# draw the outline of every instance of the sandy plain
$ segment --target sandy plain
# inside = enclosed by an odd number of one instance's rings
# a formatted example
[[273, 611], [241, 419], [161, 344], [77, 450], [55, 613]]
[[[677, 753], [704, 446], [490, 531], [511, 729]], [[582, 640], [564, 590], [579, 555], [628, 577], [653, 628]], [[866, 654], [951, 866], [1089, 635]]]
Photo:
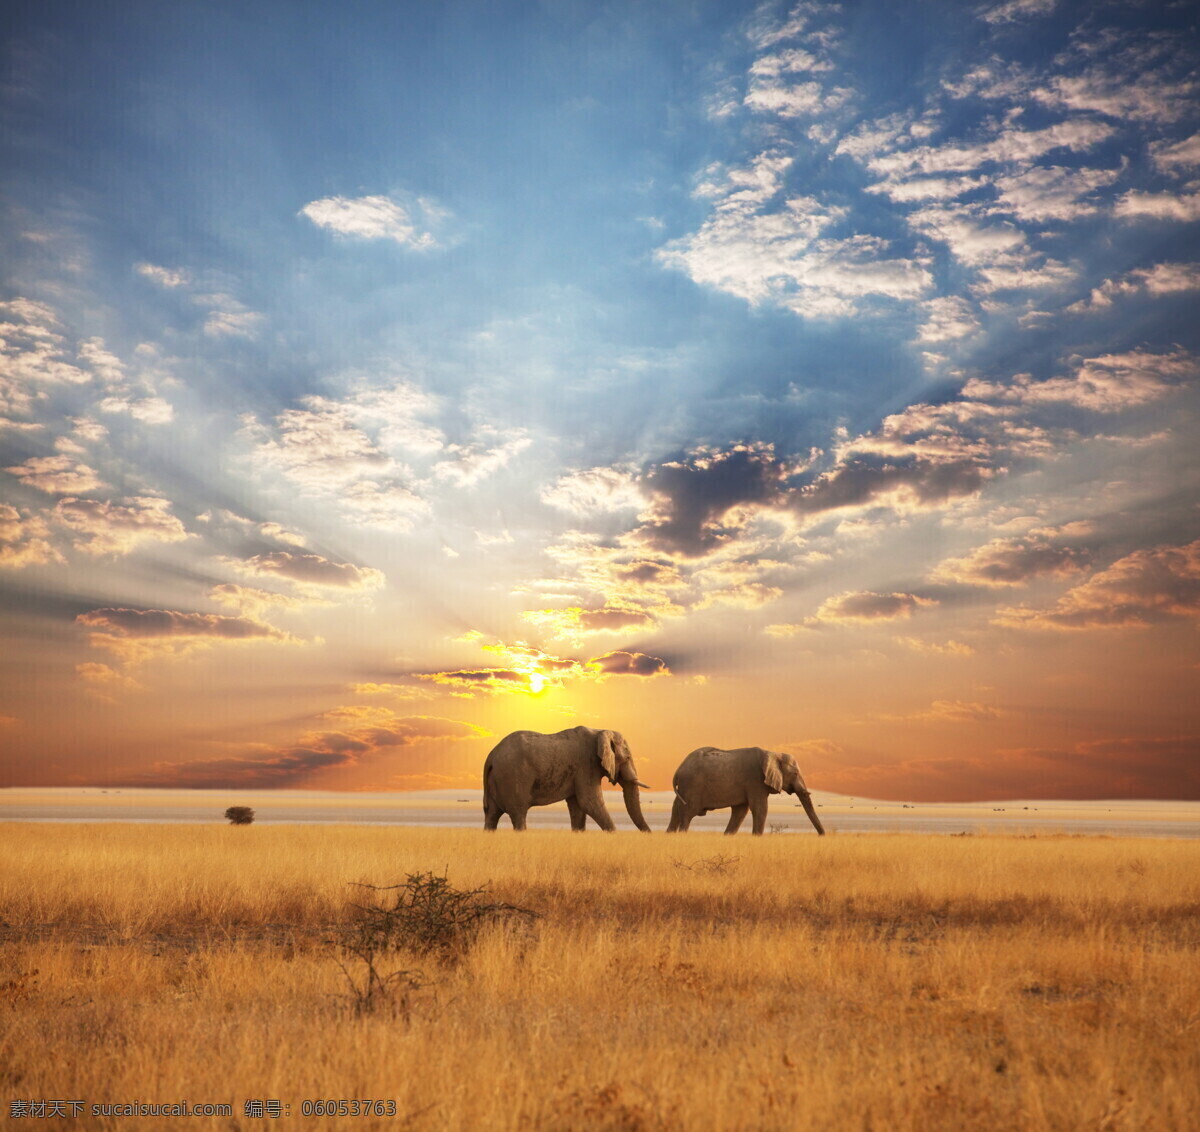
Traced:
[[[0, 788], [0, 820], [61, 821], [218, 822], [229, 805], [251, 805], [260, 823], [351, 823], [478, 828], [482, 827], [481, 791], [464, 789], [392, 793], [357, 793], [292, 790], [179, 790], [82, 787]], [[830, 833], [1049, 833], [1152, 837], [1200, 837], [1200, 802], [1027, 800], [971, 803], [913, 803], [846, 796], [814, 791], [814, 801]], [[793, 797], [773, 799], [767, 827], [778, 832], [814, 834], [811, 826]], [[642, 796], [644, 813], [653, 830], [666, 830], [673, 796], [668, 791], [645, 791]], [[570, 828], [565, 803], [530, 810], [529, 826], [539, 828]], [[606, 791], [606, 801], [619, 829], [632, 829], [618, 791]], [[695, 819], [693, 831], [722, 831], [729, 816], [726, 810]]]

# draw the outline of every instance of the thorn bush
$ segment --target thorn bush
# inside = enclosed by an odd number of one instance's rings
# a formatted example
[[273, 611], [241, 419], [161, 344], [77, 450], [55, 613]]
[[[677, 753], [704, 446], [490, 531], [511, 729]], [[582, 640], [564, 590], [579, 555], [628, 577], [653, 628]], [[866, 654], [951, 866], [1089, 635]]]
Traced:
[[486, 887], [469, 890], [456, 889], [444, 874], [409, 873], [403, 883], [391, 886], [357, 885], [377, 895], [373, 903], [352, 905], [357, 914], [350, 930], [350, 942], [356, 953], [375, 955], [384, 952], [402, 950], [448, 962], [456, 960], [467, 950], [485, 926], [506, 923], [513, 927], [528, 926], [541, 917], [538, 912], [506, 903], [490, 902], [485, 899]]

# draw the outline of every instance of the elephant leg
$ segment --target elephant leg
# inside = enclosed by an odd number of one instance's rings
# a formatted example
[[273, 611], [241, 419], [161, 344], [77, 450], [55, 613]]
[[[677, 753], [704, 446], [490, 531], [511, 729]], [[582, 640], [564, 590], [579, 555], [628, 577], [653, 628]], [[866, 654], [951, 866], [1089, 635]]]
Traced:
[[732, 835], [737, 833], [743, 822], [749, 808], [748, 803], [732, 806], [730, 819], [724, 832], [727, 835]]
[[576, 800], [581, 806], [587, 816], [592, 818], [595, 823], [604, 831], [611, 832], [615, 830], [615, 826], [604, 802], [602, 795], [598, 789], [594, 796], [585, 796], [581, 799], [577, 796]]
[[682, 800], [677, 795], [673, 803], [670, 821], [667, 832], [670, 833], [687, 831], [688, 824], [685, 818], [685, 806]]
[[752, 818], [752, 833], [757, 836], [762, 835], [765, 831], [768, 808], [767, 798], [765, 794], [760, 798], [754, 799], [750, 802]]
[[522, 831], [526, 830], [526, 817], [529, 806], [515, 806], [509, 810], [509, 816], [514, 830], [518, 831]]
[[486, 805], [485, 812], [485, 820], [484, 829], [488, 831], [496, 831], [499, 820], [503, 813], [498, 803], [489, 798]]
[[566, 800], [570, 816], [571, 825], [572, 831], [584, 831], [586, 823], [586, 813], [574, 796], [570, 796]]

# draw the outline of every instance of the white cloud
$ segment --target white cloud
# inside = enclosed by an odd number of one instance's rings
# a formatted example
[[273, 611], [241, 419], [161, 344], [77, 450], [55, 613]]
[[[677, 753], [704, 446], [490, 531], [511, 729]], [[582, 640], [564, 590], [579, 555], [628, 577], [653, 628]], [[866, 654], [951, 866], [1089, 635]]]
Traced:
[[956, 177], [928, 177], [905, 180], [880, 182], [866, 187], [867, 192], [886, 195], [898, 203], [910, 203], [927, 200], [950, 200], [982, 187], [989, 183], [985, 178], [960, 176]]
[[1114, 211], [1115, 216], [1129, 218], [1143, 218], [1184, 222], [1189, 222], [1200, 219], [1200, 192], [1178, 194], [1167, 192], [1158, 193], [1131, 191], [1126, 193], [1117, 201]]
[[1056, 0], [1004, 0], [1004, 2], [986, 7], [979, 12], [979, 18], [990, 24], [1009, 23], [1048, 14], [1053, 11], [1056, 5]]
[[520, 430], [516, 430], [518, 434], [493, 447], [448, 445], [446, 450], [453, 458], [437, 462], [432, 469], [435, 477], [453, 482], [460, 486], [473, 486], [505, 466], [517, 455], [531, 446], [533, 441]]
[[1075, 75], [1056, 74], [1046, 86], [1032, 91], [1033, 98], [1054, 107], [1075, 111], [1092, 112], [1123, 120], [1157, 122], [1172, 122], [1188, 114], [1194, 106], [1198, 87], [1194, 81], [1173, 81], [1163, 71], [1140, 65], [1154, 59], [1139, 59], [1136, 51], [1118, 52], [1116, 58]]
[[302, 399], [303, 408], [286, 410], [276, 418], [275, 436], [266, 436], [256, 451], [256, 459], [275, 468], [304, 487], [320, 491], [331, 491], [367, 476], [389, 473], [397, 466], [357, 424], [352, 406], [318, 396], [310, 396]]
[[95, 470], [83, 464], [75, 463], [68, 456], [31, 457], [19, 465], [11, 466], [4, 469], [18, 478], [23, 484], [49, 494], [67, 495], [91, 491], [103, 485]]
[[846, 216], [843, 208], [825, 207], [813, 197], [796, 196], [782, 199], [783, 177], [793, 160], [779, 151], [766, 151], [743, 169], [710, 169], [710, 178], [697, 189], [697, 195], [715, 198], [714, 211], [697, 232], [667, 244], [656, 253], [660, 263], [683, 271], [698, 284], [711, 286], [756, 304], [769, 302], [799, 314], [818, 317], [847, 315], [858, 309], [860, 299], [873, 295], [895, 299], [916, 299], [932, 284], [928, 270], [916, 260], [888, 258], [886, 242], [873, 237], [821, 238], [821, 233]]
[[407, 531], [429, 506], [401, 481], [412, 476], [409, 469], [393, 460], [357, 423], [357, 406], [313, 395], [302, 400], [304, 408], [287, 410], [276, 418], [273, 431], [253, 423], [244, 431], [258, 441], [253, 458], [261, 466], [273, 468], [313, 495], [336, 498], [339, 506], [352, 517], [372, 525]]
[[613, 511], [642, 509], [649, 502], [638, 486], [638, 477], [632, 470], [613, 467], [598, 467], [570, 473], [561, 478], [552, 486], [541, 491], [541, 500], [554, 507], [584, 515]]
[[911, 175], [973, 172], [990, 163], [1031, 162], [1060, 148], [1073, 152], [1085, 152], [1112, 136], [1115, 131], [1113, 126], [1086, 117], [1068, 120], [1039, 130], [1024, 130], [1011, 126], [1004, 127], [994, 138], [974, 144], [945, 144], [941, 146], [922, 145], [889, 153], [880, 153], [866, 159], [869, 170], [888, 178]]
[[51, 562], [63, 562], [62, 555], [51, 545], [49, 527], [42, 516], [22, 514], [17, 508], [0, 502], [0, 568], [17, 569], [32, 565], [41, 565]]
[[1163, 141], [1150, 143], [1149, 149], [1152, 159], [1156, 167], [1164, 172], [1171, 173], [1200, 166], [1200, 133], [1195, 133], [1189, 137], [1174, 143]]
[[960, 339], [976, 332], [980, 327], [973, 308], [965, 299], [955, 296], [946, 296], [930, 300], [923, 305], [928, 317], [919, 329], [918, 340], [924, 342], [937, 342]]
[[1029, 374], [1016, 375], [1008, 384], [972, 378], [963, 388], [963, 396], [989, 401], [1019, 402], [1026, 405], [1053, 403], [1069, 404], [1101, 413], [1119, 412], [1165, 397], [1177, 383], [1200, 375], [1200, 364], [1194, 356], [1182, 350], [1167, 354], [1155, 354], [1141, 349], [1122, 354], [1106, 355], [1080, 361], [1074, 376], [1035, 381]]
[[143, 541], [177, 542], [189, 537], [183, 525], [172, 513], [169, 501], [159, 497], [142, 496], [124, 499], [121, 503], [68, 497], [59, 501], [54, 512], [55, 520], [81, 538], [75, 544], [76, 548], [91, 555], [124, 554], [133, 550]]
[[375, 195], [353, 199], [339, 196], [320, 199], [305, 205], [300, 212], [318, 226], [343, 235], [364, 239], [387, 239], [412, 248], [425, 249], [438, 246], [432, 233], [421, 229], [412, 212], [421, 212], [423, 221], [428, 221], [430, 213], [436, 216], [443, 214], [426, 201], [407, 207], [386, 196]]
[[195, 295], [194, 302], [211, 308], [203, 326], [204, 333], [212, 337], [254, 337], [263, 321], [263, 315], [247, 308], [240, 301], [225, 293]]
[[1150, 268], [1135, 269], [1120, 279], [1108, 279], [1092, 291], [1088, 298], [1077, 302], [1066, 309], [1072, 313], [1084, 313], [1111, 307], [1116, 299], [1142, 294], [1156, 296], [1200, 290], [1200, 263], [1159, 263]]
[[846, 88], [838, 87], [827, 91], [820, 83], [812, 81], [790, 84], [778, 78], [756, 79], [751, 83], [744, 100], [745, 105], [754, 112], [775, 114], [785, 118], [794, 118], [828, 113], [844, 106], [854, 92]]
[[969, 266], [979, 266], [993, 262], [1004, 254], [1026, 249], [1026, 237], [1023, 231], [1007, 221], [992, 222], [980, 215], [976, 208], [961, 206], [930, 206], [910, 214], [909, 223], [915, 230], [944, 242], [956, 259]]
[[128, 414], [134, 418], [148, 424], [161, 424], [168, 423], [174, 419], [174, 410], [172, 405], [162, 398], [157, 396], [136, 398], [114, 396], [103, 399], [98, 405], [100, 411], [113, 414], [122, 413]]
[[42, 387], [65, 384], [80, 385], [92, 381], [92, 373], [65, 361], [65, 340], [57, 330], [58, 320], [54, 311], [44, 304], [22, 298], [0, 303], [0, 374], [0, 413], [7, 415], [28, 415], [43, 394]]
[[1010, 175], [997, 177], [994, 182], [999, 192], [1000, 201], [1020, 219], [1041, 222], [1052, 220], [1071, 220], [1096, 213], [1099, 206], [1094, 202], [1081, 199], [1113, 183], [1122, 173], [1124, 169], [1070, 169], [1059, 166], [1042, 167], [1038, 166]]
[[181, 269], [171, 269], [144, 262], [136, 265], [136, 270], [143, 276], [162, 287], [172, 289], [187, 285], [190, 281], [189, 273]]

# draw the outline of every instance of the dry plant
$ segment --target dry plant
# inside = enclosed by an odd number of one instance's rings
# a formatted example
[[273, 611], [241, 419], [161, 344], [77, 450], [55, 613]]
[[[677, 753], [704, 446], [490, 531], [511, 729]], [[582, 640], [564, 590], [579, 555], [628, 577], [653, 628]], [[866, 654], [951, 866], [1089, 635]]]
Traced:
[[[703, 869], [705, 834], [689, 834], [697, 858], [678, 868], [679, 839], [412, 828], [252, 825], [231, 838], [224, 827], [0, 824], [0, 1093], [5, 1098], [233, 1102], [234, 1117], [156, 1120], [156, 1129], [261, 1129], [264, 1121], [242, 1116], [243, 1099], [280, 1097], [298, 1118], [305, 1098], [389, 1098], [398, 1115], [340, 1121], [353, 1129], [768, 1129], [1191, 1130], [1200, 1100], [1200, 841], [1107, 838], [890, 835], [745, 839], [734, 868]], [[452, 877], [454, 890], [544, 913], [535, 934], [486, 929], [419, 990], [394, 979], [389, 1008], [346, 1009], [343, 938], [353, 921], [346, 886], [394, 875]], [[435, 959], [401, 948], [393, 961], [406, 973]], [[87, 1115], [38, 1127], [113, 1127]], [[393, 909], [398, 890], [383, 890], [377, 906]]]
[[485, 887], [463, 891], [451, 885], [446, 874], [419, 872], [409, 874], [403, 883], [390, 886], [355, 884], [375, 895], [369, 904], [350, 903], [353, 914], [340, 945], [344, 956], [355, 962], [353, 971], [340, 959], [339, 966], [349, 982], [354, 1009], [360, 1014], [387, 1005], [407, 1021], [411, 1019], [412, 996], [426, 985], [423, 971], [402, 969], [383, 974], [380, 966], [395, 952], [407, 952], [449, 965], [460, 961], [488, 925], [529, 929], [540, 913], [510, 904], [484, 901]]

